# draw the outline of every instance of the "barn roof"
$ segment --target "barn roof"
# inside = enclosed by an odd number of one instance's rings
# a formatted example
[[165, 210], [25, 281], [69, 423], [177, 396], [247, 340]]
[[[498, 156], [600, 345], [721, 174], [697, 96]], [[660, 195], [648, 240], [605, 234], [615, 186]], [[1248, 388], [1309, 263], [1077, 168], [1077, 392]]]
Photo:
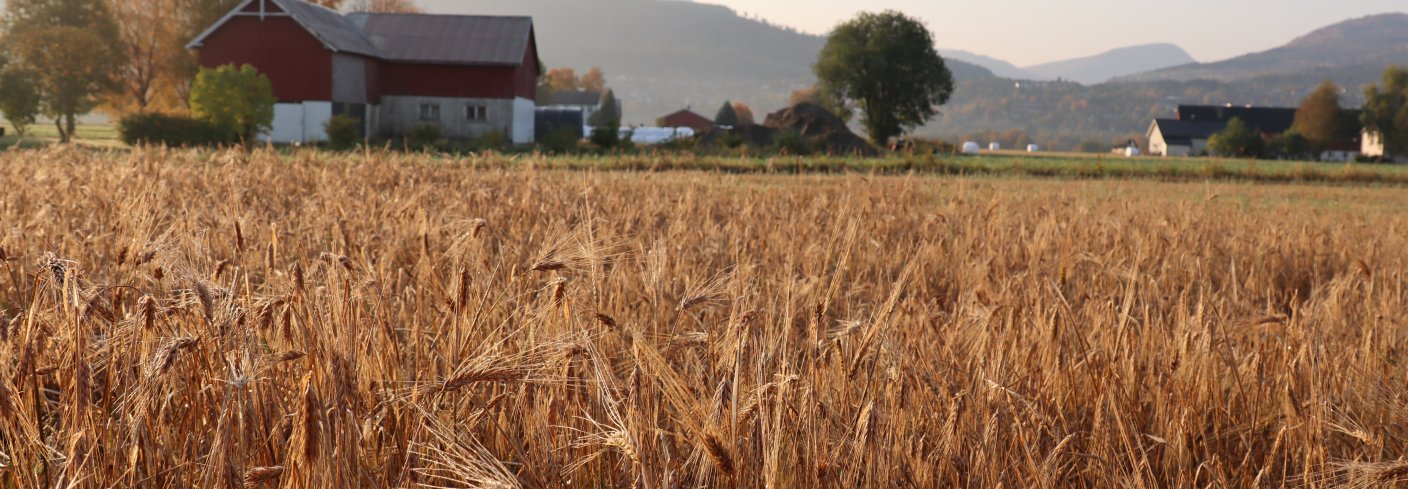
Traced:
[[1234, 118], [1240, 119], [1249, 127], [1264, 133], [1278, 134], [1289, 130], [1294, 123], [1296, 108], [1216, 106], [1178, 105], [1178, 119], [1183, 121], [1206, 122], [1227, 122]]
[[377, 57], [382, 55], [377, 47], [363, 35], [349, 18], [337, 12], [322, 6], [299, 0], [274, 0], [279, 5], [311, 33], [336, 51]]
[[224, 17], [188, 44], [188, 48], [198, 48], [206, 38], [235, 16], [251, 14], [241, 12], [256, 1], [267, 1], [279, 7], [285, 14], [274, 13], [266, 15], [288, 15], [331, 50], [396, 61], [443, 64], [519, 66], [533, 39], [533, 22], [531, 17], [508, 17], [452, 15], [363, 13], [344, 15], [336, 11], [301, 0], [244, 0]]
[[423, 63], [516, 66], [522, 63], [533, 33], [532, 19], [528, 17], [507, 17], [417, 14], [353, 14], [346, 16], [382, 54], [383, 59]]
[[601, 93], [592, 91], [554, 91], [543, 105], [588, 106], [600, 105], [603, 96]]

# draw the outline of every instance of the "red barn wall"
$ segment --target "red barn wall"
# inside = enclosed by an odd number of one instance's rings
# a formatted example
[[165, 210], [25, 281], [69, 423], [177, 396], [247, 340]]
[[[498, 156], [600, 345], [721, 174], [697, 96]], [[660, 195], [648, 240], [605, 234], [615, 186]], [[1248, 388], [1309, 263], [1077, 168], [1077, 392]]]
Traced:
[[[263, 19], [253, 16], [235, 16], [204, 40], [199, 50], [200, 64], [206, 67], [217, 67], [225, 64], [252, 65], [271, 80], [276, 98], [281, 102], [328, 101], [332, 99], [332, 53], [319, 41], [288, 16], [268, 16]], [[374, 84], [369, 81], [367, 90]]]
[[380, 77], [381, 94], [385, 96], [421, 96], [467, 98], [512, 98], [516, 96], [516, 69], [512, 67], [412, 64], [389, 61], [382, 63]]
[[531, 100], [536, 100], [537, 82], [539, 75], [539, 61], [536, 54], [535, 36], [530, 35], [528, 44], [523, 61], [516, 71], [515, 92], [517, 96]]

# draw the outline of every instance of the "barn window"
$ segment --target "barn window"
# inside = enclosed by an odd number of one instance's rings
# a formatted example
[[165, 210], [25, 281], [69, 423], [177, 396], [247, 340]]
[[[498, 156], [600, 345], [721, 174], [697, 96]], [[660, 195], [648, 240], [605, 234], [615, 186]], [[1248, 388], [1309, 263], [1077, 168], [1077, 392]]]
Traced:
[[466, 113], [465, 118], [470, 121], [487, 121], [487, 107], [482, 105], [468, 104], [470, 105], [466, 105]]
[[440, 121], [440, 106], [437, 104], [420, 104], [419, 109], [419, 119], [422, 121]]

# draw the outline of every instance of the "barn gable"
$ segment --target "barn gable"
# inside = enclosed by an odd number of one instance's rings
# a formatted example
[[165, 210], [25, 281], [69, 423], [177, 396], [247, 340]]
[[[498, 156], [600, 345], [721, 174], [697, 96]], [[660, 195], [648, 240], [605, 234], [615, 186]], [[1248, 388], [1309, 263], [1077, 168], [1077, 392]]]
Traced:
[[188, 44], [187, 49], [195, 49], [201, 47], [205, 40], [236, 17], [257, 17], [262, 20], [268, 17], [289, 17], [321, 42], [329, 51], [373, 57], [380, 57], [379, 51], [357, 28], [348, 18], [333, 10], [307, 2], [294, 0], [246, 0]]

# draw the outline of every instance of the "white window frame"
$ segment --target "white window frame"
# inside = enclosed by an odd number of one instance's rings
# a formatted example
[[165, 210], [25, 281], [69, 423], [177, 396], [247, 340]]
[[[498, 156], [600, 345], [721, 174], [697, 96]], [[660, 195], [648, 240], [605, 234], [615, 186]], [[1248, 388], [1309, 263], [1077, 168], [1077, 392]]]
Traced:
[[423, 122], [440, 122], [441, 120], [440, 104], [428, 103], [423, 103], [419, 104], [418, 119]]
[[488, 109], [487, 105], [471, 103], [465, 105], [465, 117], [467, 121], [476, 122], [488, 122]]

